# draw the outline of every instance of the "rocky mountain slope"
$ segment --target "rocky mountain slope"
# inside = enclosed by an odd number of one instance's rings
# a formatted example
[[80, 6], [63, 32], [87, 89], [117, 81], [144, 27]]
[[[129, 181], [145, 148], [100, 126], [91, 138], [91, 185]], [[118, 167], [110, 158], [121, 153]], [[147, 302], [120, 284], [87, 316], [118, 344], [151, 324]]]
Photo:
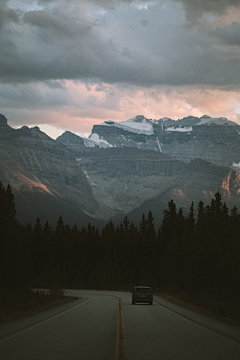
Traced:
[[210, 163], [200, 159], [195, 159], [189, 163], [185, 173], [180, 177], [178, 177], [174, 183], [170, 183], [166, 190], [145, 201], [138, 207], [132, 210], [128, 215], [130, 221], [135, 221], [135, 219], [139, 219], [142, 213], [146, 213], [150, 208], [154, 216], [157, 226], [160, 226], [163, 216], [163, 210], [166, 209], [170, 198], [176, 203], [178, 208], [181, 206], [186, 216], [188, 214], [191, 202], [194, 201], [194, 210], [197, 211], [197, 205], [200, 200], [204, 202], [205, 205], [209, 204], [217, 191], [221, 193], [223, 202], [224, 200], [230, 210], [236, 205], [240, 210], [240, 199], [239, 195], [240, 191], [240, 174], [237, 172], [231, 169]]
[[196, 158], [200, 158], [207, 161], [220, 165], [232, 167], [240, 162], [240, 126], [235, 123], [224, 118], [212, 118], [205, 116], [198, 118], [190, 116], [177, 121], [167, 118], [156, 120], [148, 119], [140, 115], [126, 121], [118, 122], [106, 121], [93, 127], [91, 136], [87, 139], [82, 139], [77, 142], [75, 138], [68, 132], [59, 137], [57, 140], [74, 149], [76, 156], [81, 156], [87, 149], [99, 146], [100, 148], [121, 147], [127, 148], [132, 147], [144, 150], [151, 150], [169, 155], [188, 162]]
[[17, 218], [23, 222], [34, 222], [39, 215], [43, 223], [47, 220], [54, 224], [61, 214], [65, 220], [72, 224], [77, 223], [82, 224], [87, 221], [92, 220], [91, 216], [99, 218], [98, 210], [101, 214], [101, 210], [92, 193], [92, 188], [73, 155], [70, 149], [52, 139], [42, 132], [36, 127], [30, 129], [25, 126], [20, 129], [16, 130], [7, 125], [7, 120], [2, 115], [0, 118], [0, 178], [5, 186], [9, 183], [15, 195], [15, 199], [17, 210]]
[[5, 185], [10, 184], [15, 195], [18, 219], [22, 222], [34, 222], [38, 216], [44, 221], [48, 219], [54, 226], [58, 217], [62, 215], [65, 222], [82, 226], [90, 221], [99, 224], [96, 219], [121, 221], [126, 214], [137, 224], [143, 214], [152, 209], [156, 224], [160, 225], [163, 211], [171, 199], [187, 213], [192, 201], [197, 205], [198, 200], [203, 200], [206, 204], [210, 202], [216, 191], [221, 191], [224, 200], [231, 209], [235, 205], [240, 208], [240, 174], [236, 170], [240, 161], [239, 125], [224, 119], [212, 119], [206, 116], [199, 119], [191, 117], [176, 121], [169, 119], [152, 120], [139, 116], [124, 122], [116, 123], [110, 121], [93, 127], [92, 134], [88, 139], [84, 139], [70, 132], [65, 132], [55, 141], [35, 127], [30, 129], [26, 126], [16, 130], [7, 125], [7, 119], [2, 115], [0, 119], [0, 179]]
[[[240, 189], [240, 174], [229, 168], [210, 163], [204, 160], [198, 159], [193, 160], [188, 163], [158, 152], [148, 151], [130, 148], [110, 148], [108, 149], [99, 149], [81, 160], [81, 166], [89, 181], [92, 186], [94, 198], [100, 203], [108, 206], [116, 210], [116, 214], [113, 218], [119, 221], [123, 214], [127, 212], [131, 221], [138, 222], [143, 213], [147, 213], [151, 209], [159, 226], [162, 219], [162, 211], [167, 208], [168, 202], [173, 199], [177, 206], [181, 206], [187, 215], [192, 201], [196, 204], [201, 200], [206, 204], [210, 203], [216, 192], [219, 191], [229, 207], [239, 204], [240, 199], [239, 195]], [[120, 211], [120, 218], [117, 211]]]
[[155, 208], [156, 217], [162, 218], [162, 213], [170, 198], [174, 198], [177, 205], [188, 211], [191, 201], [196, 203], [201, 200], [208, 204], [216, 191], [220, 191], [229, 207], [239, 203], [238, 188], [238, 173], [240, 158], [240, 126], [224, 118], [212, 118], [205, 116], [199, 118], [190, 116], [177, 121], [167, 118], [156, 120], [148, 119], [143, 116], [137, 116], [126, 121], [118, 122], [109, 121], [93, 126], [92, 133], [88, 139], [77, 138], [74, 134], [68, 132], [61, 135], [57, 140], [70, 148], [74, 153], [93, 188], [93, 193], [98, 202], [103, 203], [116, 210], [136, 216]]

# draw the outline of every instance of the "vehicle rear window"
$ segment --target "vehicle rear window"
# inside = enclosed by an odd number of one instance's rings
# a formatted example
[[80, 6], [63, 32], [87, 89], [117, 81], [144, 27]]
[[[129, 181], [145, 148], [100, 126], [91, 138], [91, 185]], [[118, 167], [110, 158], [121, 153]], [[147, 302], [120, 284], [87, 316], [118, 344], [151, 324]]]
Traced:
[[135, 289], [136, 291], [134, 292], [139, 293], [150, 293], [151, 292], [151, 288], [137, 288]]

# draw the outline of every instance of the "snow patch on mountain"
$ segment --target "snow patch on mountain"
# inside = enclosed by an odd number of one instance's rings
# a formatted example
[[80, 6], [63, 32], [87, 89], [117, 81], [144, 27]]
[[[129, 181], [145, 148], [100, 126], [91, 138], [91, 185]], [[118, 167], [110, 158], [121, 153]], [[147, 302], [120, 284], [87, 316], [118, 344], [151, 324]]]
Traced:
[[90, 178], [87, 172], [88, 171], [83, 170], [84, 173], [88, 179]]
[[240, 162], [238, 163], [233, 163], [231, 167], [233, 168], [231, 169], [235, 169], [233, 170], [240, 172]]
[[162, 152], [162, 148], [158, 138], [157, 137], [158, 148], [159, 146], [159, 151]]
[[154, 134], [153, 127], [151, 123], [147, 121], [147, 119], [143, 116], [139, 115], [125, 121], [117, 122], [110, 121], [106, 121], [98, 125], [107, 126], [114, 126], [123, 130], [139, 134], [152, 135]]
[[108, 121], [104, 121], [104, 122], [99, 124], [99, 125], [104, 126], [114, 126], [115, 122], [110, 120]]
[[127, 131], [132, 132], [139, 134], [151, 135], [154, 134], [152, 125], [148, 123], [147, 123], [146, 119], [143, 119], [142, 122], [135, 121], [135, 118], [133, 118], [126, 121], [115, 123], [115, 126], [122, 129]]
[[165, 131], [170, 132], [186, 132], [188, 133], [192, 131], [193, 130], [192, 126], [188, 127], [169, 127], [165, 129]]
[[83, 139], [86, 147], [95, 147], [97, 144], [100, 148], [104, 148], [113, 147], [113, 145], [112, 145], [105, 140], [100, 138], [98, 134], [96, 133], [92, 133], [89, 138], [85, 139]]

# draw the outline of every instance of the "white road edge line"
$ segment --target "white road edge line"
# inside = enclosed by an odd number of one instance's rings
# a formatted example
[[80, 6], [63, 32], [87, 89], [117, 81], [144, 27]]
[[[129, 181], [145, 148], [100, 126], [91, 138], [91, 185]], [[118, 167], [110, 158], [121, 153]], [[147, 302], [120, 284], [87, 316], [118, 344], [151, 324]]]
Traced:
[[31, 325], [25, 329], [21, 330], [21, 329], [13, 334], [7, 337], [0, 340], [0, 344], [1, 343], [14, 337], [27, 331], [37, 327], [58, 317], [76, 308], [92, 299], [89, 296], [89, 298], [85, 300], [79, 304], [76, 305], [71, 307], [71, 308], [61, 311], [61, 313], [59, 313], [47, 319], [37, 323], [37, 324], [31, 326]]
[[[213, 327], [205, 324], [200, 321], [193, 319], [190, 316], [182, 314], [176, 310], [173, 310], [168, 307], [167, 306], [160, 303], [159, 301], [155, 300], [155, 301], [158, 305], [162, 307], [166, 310], [174, 314], [191, 323], [199, 326], [217, 334], [223, 337], [227, 338], [232, 341], [240, 343], [240, 338], [235, 337]], [[207, 316], [199, 313], [198, 314], [202, 315], [206, 317]], [[212, 319], [215, 320], [216, 322], [219, 320]]]

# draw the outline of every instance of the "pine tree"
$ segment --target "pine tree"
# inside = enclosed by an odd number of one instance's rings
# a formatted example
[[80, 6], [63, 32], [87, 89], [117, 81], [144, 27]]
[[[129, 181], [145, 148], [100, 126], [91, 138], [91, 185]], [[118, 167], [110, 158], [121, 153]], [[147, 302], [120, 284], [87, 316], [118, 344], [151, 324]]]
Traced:
[[62, 216], [60, 216], [57, 222], [56, 231], [57, 234], [59, 235], [63, 235], [64, 229], [64, 225]]
[[143, 213], [142, 218], [140, 222], [140, 234], [144, 237], [145, 237], [147, 225], [146, 227], [146, 222], [145, 213], [144, 215]]
[[39, 282], [41, 271], [43, 260], [44, 253], [43, 238], [43, 233], [40, 219], [39, 216], [36, 220], [35, 226], [33, 232], [34, 238], [33, 236], [32, 251], [32, 256], [34, 264], [35, 274], [37, 283], [35, 284], [39, 287]]
[[10, 185], [7, 186], [7, 190], [3, 185], [1, 180], [0, 182], [0, 286], [9, 287], [14, 287], [16, 284], [17, 275], [16, 270], [17, 266], [18, 254], [17, 247], [18, 249], [17, 224], [15, 217], [16, 212], [15, 209], [14, 196], [12, 193]]
[[129, 225], [130, 223], [126, 215], [123, 221], [124, 230], [125, 232], [128, 231]]
[[13, 224], [15, 217], [16, 211], [15, 209], [14, 196], [11, 189], [10, 185], [7, 186], [7, 189], [5, 189], [2, 183], [2, 181], [0, 181], [0, 231], [4, 229], [8, 226], [12, 226], [10, 225]]
[[181, 207], [180, 207], [176, 217], [175, 222], [174, 220], [175, 233], [178, 238], [180, 243], [182, 242], [182, 237], [185, 225], [185, 217], [183, 215], [183, 211]]
[[163, 245], [173, 236], [176, 234], [176, 230], [174, 226], [176, 220], [177, 214], [176, 208], [176, 204], [175, 204], [172, 199], [169, 203], [168, 201], [168, 209], [163, 211], [164, 216], [161, 227], [160, 228], [160, 232], [159, 234], [161, 238], [161, 242], [163, 242]]
[[151, 210], [150, 210], [147, 217], [146, 224], [147, 241], [149, 245], [150, 249], [149, 250], [150, 254], [154, 249], [156, 242], [156, 232], [154, 226], [154, 221]]
[[234, 206], [231, 210], [230, 214], [230, 218], [232, 226], [235, 228], [235, 227], [239, 221], [239, 216], [240, 218], [238, 210], [236, 206]]
[[197, 217], [197, 221], [196, 225], [199, 226], [205, 219], [205, 213], [204, 202], [200, 201], [198, 204], [197, 210], [198, 212]]
[[192, 230], [193, 230], [195, 223], [194, 208], [194, 203], [192, 202], [190, 207], [190, 211], [188, 217], [187, 216], [188, 223]]

